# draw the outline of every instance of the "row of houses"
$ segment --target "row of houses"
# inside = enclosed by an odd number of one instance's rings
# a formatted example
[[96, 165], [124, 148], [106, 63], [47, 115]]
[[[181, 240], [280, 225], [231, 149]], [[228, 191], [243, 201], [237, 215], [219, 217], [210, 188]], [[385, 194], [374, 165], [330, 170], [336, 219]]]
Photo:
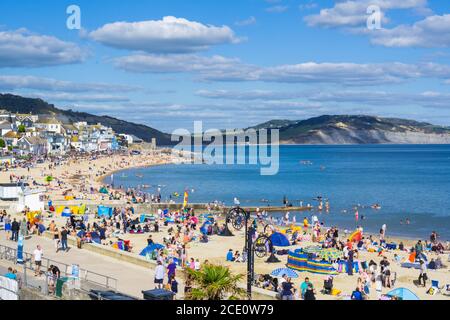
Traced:
[[21, 155], [31, 154], [40, 156], [48, 154], [55, 155], [63, 155], [70, 151], [87, 152], [100, 152], [125, 148], [132, 144], [139, 144], [144, 142], [140, 139], [132, 135], [122, 134], [116, 134], [112, 128], [105, 126], [100, 123], [96, 124], [89, 124], [86, 122], [64, 123], [54, 117], [45, 115], [17, 114], [11, 113], [4, 110], [0, 110], [0, 139], [4, 141], [0, 143], [2, 148]]

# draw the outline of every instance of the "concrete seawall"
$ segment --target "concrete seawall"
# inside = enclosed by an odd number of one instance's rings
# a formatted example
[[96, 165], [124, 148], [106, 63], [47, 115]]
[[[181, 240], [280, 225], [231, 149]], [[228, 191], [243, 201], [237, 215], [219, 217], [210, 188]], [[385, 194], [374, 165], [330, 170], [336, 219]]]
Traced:
[[[115, 259], [143, 267], [153, 269], [156, 267], [156, 261], [146, 259], [140, 256], [128, 252], [122, 251], [102, 245], [88, 243], [90, 244], [83, 244], [82, 249]], [[272, 300], [276, 299], [276, 293], [258, 288], [253, 286], [253, 300]], [[74, 237], [68, 237], [68, 244], [72, 246], [74, 250], [78, 250], [76, 240]], [[42, 235], [49, 239], [53, 239], [53, 234], [47, 231]], [[179, 272], [185, 275], [185, 271], [181, 268]], [[242, 285], [240, 286], [242, 289], [246, 289], [246, 286]]]

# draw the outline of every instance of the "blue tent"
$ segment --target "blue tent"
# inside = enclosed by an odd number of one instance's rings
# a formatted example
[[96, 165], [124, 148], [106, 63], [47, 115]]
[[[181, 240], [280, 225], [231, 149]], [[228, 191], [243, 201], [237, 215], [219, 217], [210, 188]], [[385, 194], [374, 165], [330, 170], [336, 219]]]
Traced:
[[71, 217], [72, 213], [71, 209], [67, 207], [65, 207], [61, 214], [62, 217]]
[[400, 300], [420, 300], [417, 296], [416, 294], [415, 294], [410, 290], [406, 288], [398, 288], [396, 289], [395, 289], [386, 294], [386, 296], [391, 297], [396, 297]]
[[98, 216], [101, 217], [111, 217], [113, 213], [113, 209], [109, 207], [102, 206], [98, 206]]
[[46, 229], [44, 225], [43, 224], [39, 224], [38, 228], [40, 233], [44, 233]]
[[140, 223], [146, 223], [144, 222], [149, 221], [151, 222], [156, 220], [155, 216], [151, 214], [141, 214], [140, 217]]
[[273, 246], [275, 246], [286, 247], [291, 245], [289, 241], [286, 236], [281, 233], [277, 232], [274, 232], [270, 237], [271, 242], [272, 241]]
[[93, 242], [99, 244], [101, 244], [100, 235], [96, 232], [91, 232], [92, 243]]
[[207, 234], [208, 228], [211, 224], [212, 226], [212, 222], [208, 220], [207, 221], [206, 220], [200, 229], [201, 233], [203, 234]]
[[164, 246], [160, 244], [155, 243], [153, 244], [148, 246], [141, 251], [140, 256], [144, 256], [151, 255], [154, 251], [159, 250], [163, 248], [164, 248]]

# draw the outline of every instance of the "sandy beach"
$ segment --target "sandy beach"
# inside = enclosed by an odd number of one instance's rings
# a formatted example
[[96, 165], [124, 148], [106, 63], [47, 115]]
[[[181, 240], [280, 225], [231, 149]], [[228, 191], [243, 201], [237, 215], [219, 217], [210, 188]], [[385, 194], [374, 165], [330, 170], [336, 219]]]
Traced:
[[[103, 186], [102, 179], [114, 172], [134, 167], [142, 167], [167, 164], [171, 162], [171, 155], [158, 152], [143, 152], [140, 156], [120, 155], [114, 155], [102, 156], [95, 159], [91, 157], [83, 158], [75, 158], [64, 161], [58, 166], [49, 169], [49, 163], [39, 164], [29, 170], [20, 168], [0, 173], [0, 182], [6, 183], [10, 181], [10, 175], [25, 176], [25, 180], [30, 183], [34, 181], [40, 184], [46, 185], [46, 194], [51, 200], [60, 202], [65, 200], [64, 191], [71, 190], [70, 194], [76, 197], [79, 203], [102, 204], [102, 200], [106, 200], [107, 196], [101, 194], [97, 191]], [[235, 236], [231, 237], [210, 236], [208, 244], [197, 241], [190, 242], [187, 246], [187, 257], [229, 266], [234, 272], [246, 274], [246, 263], [230, 262], [225, 262], [225, 257], [229, 249], [242, 252], [244, 244], [244, 231], [235, 231], [230, 227]], [[432, 296], [426, 293], [429, 287], [417, 287], [412, 282], [419, 277], [419, 270], [402, 268], [399, 263], [394, 262], [394, 254], [400, 256], [402, 260], [407, 260], [408, 252], [396, 250], [382, 252], [391, 262], [391, 270], [397, 274], [395, 288], [402, 287], [410, 289], [422, 300], [449, 299], [449, 297], [440, 294]], [[293, 279], [297, 289], [305, 277], [309, 277], [315, 288], [319, 300], [326, 299], [341, 300], [347, 298], [356, 287], [358, 275], [339, 274], [334, 281], [334, 287], [343, 293], [339, 296], [323, 295], [320, 291], [323, 285], [324, 276], [310, 273], [299, 273], [299, 279]], [[450, 282], [448, 252], [439, 256], [447, 267], [439, 270], [429, 270], [428, 275], [430, 280], [438, 280], [442, 286]], [[265, 263], [265, 259], [255, 259], [255, 274], [270, 274], [273, 269], [285, 267], [287, 255], [278, 256], [281, 262], [274, 264]], [[132, 253], [138, 255], [141, 250], [146, 247], [148, 234], [123, 234], [119, 237], [132, 241]], [[382, 258], [376, 253], [360, 251], [357, 261], [367, 261], [374, 260], [378, 265]], [[168, 230], [170, 226], [165, 226], [161, 224], [160, 232], [151, 234], [155, 243], [163, 243], [164, 237], [168, 237]], [[417, 240], [394, 238], [387, 234], [386, 241], [398, 243], [402, 241], [408, 249], [414, 246]], [[66, 223], [67, 218], [53, 216], [49, 218], [45, 215], [44, 225], [46, 226], [54, 219], [59, 227]], [[313, 245], [313, 242], [303, 242], [287, 249], [295, 249]], [[44, 178], [50, 174], [55, 179], [47, 185]], [[370, 292], [370, 299], [376, 299], [375, 289], [372, 285]], [[224, 223], [224, 217], [217, 215], [220, 226]], [[428, 258], [437, 258], [438, 254], [429, 252]], [[115, 239], [107, 239], [103, 244], [109, 247], [109, 242]], [[17, 217], [22, 217], [20, 213], [7, 212]], [[122, 197], [119, 202], [126, 206], [126, 200]], [[135, 212], [134, 218], [146, 212]], [[90, 224], [95, 220], [92, 214], [89, 219]], [[383, 294], [391, 290], [383, 287]], [[91, 187], [96, 190], [92, 194]], [[205, 212], [195, 212], [200, 215]], [[9, 203], [2, 203], [3, 207]], [[341, 231], [341, 238], [345, 237]], [[261, 227], [258, 232], [263, 232]]]

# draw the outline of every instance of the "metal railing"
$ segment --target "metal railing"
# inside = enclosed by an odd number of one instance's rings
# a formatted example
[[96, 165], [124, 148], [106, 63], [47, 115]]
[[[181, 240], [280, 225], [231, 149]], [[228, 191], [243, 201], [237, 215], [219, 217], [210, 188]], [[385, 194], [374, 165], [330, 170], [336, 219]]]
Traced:
[[[117, 291], [117, 284], [118, 280], [114, 278], [88, 270], [83, 268], [79, 268], [79, 273], [78, 275], [81, 282], [81, 290], [88, 292], [92, 289], [104, 289], [113, 291]], [[58, 267], [61, 273], [61, 276], [72, 276], [72, 266], [61, 262], [46, 258], [42, 258], [41, 264], [41, 272], [46, 273], [51, 265]], [[8, 261], [17, 264], [17, 249], [2, 245], [0, 245], [0, 259]], [[23, 281], [25, 285], [30, 286], [30, 284], [27, 280], [27, 270], [35, 272], [32, 256], [30, 253], [23, 252], [23, 264], [22, 264], [24, 272], [24, 277]], [[44, 291], [48, 291], [47, 287]]]

